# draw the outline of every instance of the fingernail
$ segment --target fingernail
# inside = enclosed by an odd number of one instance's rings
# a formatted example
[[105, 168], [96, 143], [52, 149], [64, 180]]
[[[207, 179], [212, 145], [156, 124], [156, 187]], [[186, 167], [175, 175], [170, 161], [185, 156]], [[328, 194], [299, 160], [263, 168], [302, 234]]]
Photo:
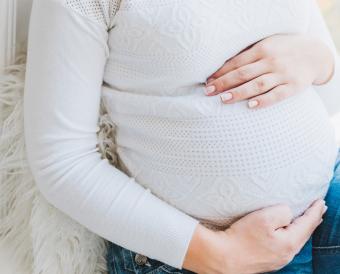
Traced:
[[328, 207], [329, 206], [325, 206], [323, 212], [323, 214], [327, 211]]
[[326, 201], [324, 199], [320, 199], [319, 202], [325, 206], [326, 205]]
[[216, 79], [214, 78], [208, 78], [207, 80], [207, 84], [208, 84]]
[[210, 86], [206, 87], [206, 94], [208, 95], [216, 91], [216, 87], [212, 85], [213, 86]]
[[248, 102], [248, 106], [249, 108], [253, 108], [257, 106], [259, 105], [257, 104], [259, 104], [257, 100], [253, 100]]
[[232, 99], [233, 98], [232, 93], [228, 92], [226, 93], [224, 93], [220, 95], [222, 101], [228, 101]]

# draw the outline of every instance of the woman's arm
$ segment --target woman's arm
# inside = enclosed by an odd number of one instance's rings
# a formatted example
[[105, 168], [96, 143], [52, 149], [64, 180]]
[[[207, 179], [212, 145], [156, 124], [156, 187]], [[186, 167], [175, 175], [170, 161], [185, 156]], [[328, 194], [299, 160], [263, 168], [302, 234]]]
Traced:
[[336, 80], [336, 75], [338, 78], [338, 53], [334, 42], [321, 12], [318, 4], [316, 0], [311, 0], [311, 11], [310, 24], [307, 33], [308, 35], [317, 39], [321, 41], [328, 49], [332, 56], [333, 63], [332, 64], [331, 69], [329, 69], [329, 64], [326, 63], [326, 56], [321, 56], [321, 59], [319, 61], [319, 75], [320, 80], [315, 82], [314, 84], [319, 85], [323, 85], [332, 84], [332, 82]]
[[333, 61], [333, 65], [331, 70], [329, 70], [329, 66], [325, 63], [325, 59], [321, 59], [319, 64], [321, 70], [318, 77], [322, 76], [322, 71], [325, 79], [313, 84], [321, 84], [319, 85], [331, 84], [332, 81], [335, 81], [335, 74], [338, 74], [338, 53], [333, 39], [331, 35], [321, 12], [318, 4], [316, 0], [312, 0], [311, 14], [310, 23], [307, 33], [309, 35], [320, 40], [328, 49], [332, 55]]
[[[339, 106], [340, 98], [340, 57], [335, 44], [328, 28], [319, 8], [316, 0], [312, 0], [312, 10], [310, 24], [308, 31], [309, 35], [316, 37], [322, 40], [328, 47], [331, 51], [333, 55], [334, 59], [334, 68], [333, 73], [330, 80], [326, 83], [322, 85], [314, 86], [327, 108], [330, 114], [338, 113], [340, 109], [340, 104]], [[323, 61], [320, 62], [323, 63]]]
[[185, 214], [158, 198], [131, 178], [110, 164], [106, 159], [102, 159], [96, 147], [98, 141], [96, 134], [104, 69], [108, 53], [107, 41], [108, 37], [107, 17], [100, 12], [104, 9], [103, 0], [91, 1], [99, 6], [88, 6], [88, 11], [78, 5], [75, 10], [69, 5], [76, 4], [86, 5], [87, 1], [51, 0], [34, 0], [30, 24], [24, 103], [24, 115], [25, 137], [28, 161], [37, 185], [44, 197], [53, 205], [98, 235], [131, 250], [161, 261], [181, 269], [189, 243], [198, 224], [197, 220]]

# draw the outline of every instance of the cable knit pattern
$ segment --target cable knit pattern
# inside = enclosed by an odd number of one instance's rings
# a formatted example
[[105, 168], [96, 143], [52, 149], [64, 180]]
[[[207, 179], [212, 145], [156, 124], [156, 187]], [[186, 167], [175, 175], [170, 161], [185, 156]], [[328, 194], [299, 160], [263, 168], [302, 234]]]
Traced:
[[208, 98], [204, 94], [203, 83], [223, 62], [254, 42], [276, 33], [307, 33], [311, 21], [312, 7], [310, 0], [218, 1], [214, 0], [158, 1], [140, 1], [123, 1], [115, 17], [115, 26], [109, 38], [111, 53], [105, 71], [105, 81], [107, 85], [103, 90], [103, 95], [112, 120], [117, 126], [117, 152], [133, 177], [139, 182], [161, 198], [213, 228], [225, 228], [234, 220], [253, 210], [277, 203], [288, 203], [292, 208], [295, 216], [299, 215], [316, 199], [325, 195], [333, 172], [333, 166], [337, 153], [337, 147], [327, 113], [314, 89], [310, 88], [291, 98], [272, 107], [260, 110], [249, 110], [244, 102], [228, 105], [222, 105], [218, 96]]

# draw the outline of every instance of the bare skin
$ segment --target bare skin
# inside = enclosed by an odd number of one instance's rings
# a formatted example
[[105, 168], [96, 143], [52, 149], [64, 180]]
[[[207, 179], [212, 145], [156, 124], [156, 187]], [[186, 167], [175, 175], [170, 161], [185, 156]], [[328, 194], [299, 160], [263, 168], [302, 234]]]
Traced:
[[315, 229], [322, 221], [322, 216], [327, 209], [323, 200], [318, 200], [300, 217], [293, 220], [291, 211], [289, 207], [284, 205], [279, 205], [262, 209], [251, 213], [233, 224], [231, 227], [224, 231], [213, 231], [206, 228], [202, 225], [198, 224], [188, 249], [183, 266], [184, 268], [200, 274], [243, 274], [260, 273], [278, 270], [288, 264], [301, 249], [310, 237]]
[[[327, 209], [323, 200], [319, 200], [314, 202], [304, 215], [293, 220], [291, 210], [287, 205], [279, 205], [266, 208], [253, 212], [236, 222], [228, 230], [215, 232], [210, 230], [199, 224], [192, 238], [184, 261], [183, 268], [202, 274], [247, 274], [274, 271], [282, 268], [290, 262], [308, 240], [316, 228], [322, 221], [322, 216]], [[329, 48], [317, 39], [302, 35], [274, 35], [262, 40], [243, 51], [236, 56], [226, 61], [224, 65], [207, 79], [207, 96], [220, 95], [222, 103], [228, 104], [243, 100], [248, 100], [248, 107], [253, 108], [267, 107], [298, 93], [304, 88], [313, 84], [320, 85], [330, 81], [334, 71], [334, 58]]]
[[262, 40], [229, 60], [217, 71], [208, 78], [207, 85], [208, 96], [217, 95], [219, 94], [223, 103], [228, 104], [243, 100], [250, 99], [248, 103], [249, 107], [255, 108], [266, 107], [274, 104], [296, 94], [305, 88], [313, 84], [318, 85], [324, 84], [330, 79], [333, 74], [334, 68], [334, 59], [332, 53], [323, 42], [315, 38], [304, 35], [281, 34], [279, 35], [274, 35]]
[[[250, 214], [240, 222], [235, 223], [230, 229], [226, 231], [226, 238], [229, 243], [234, 239], [238, 239], [231, 251], [233, 260], [225, 260], [226, 264], [226, 269], [229, 269], [228, 273], [250, 273], [268, 271], [273, 270], [277, 270], [283, 267], [293, 259], [296, 254], [300, 251], [318, 225], [322, 222], [322, 216], [326, 210], [324, 201], [319, 201], [305, 212], [303, 216], [293, 220], [291, 210], [285, 205], [274, 208], [266, 208], [259, 214]], [[248, 250], [248, 253], [241, 257], [238, 255], [240, 250]], [[248, 224], [255, 224], [252, 230], [248, 231]], [[251, 267], [244, 269], [245, 260]], [[253, 244], [257, 240], [262, 243], [260, 246]], [[263, 260], [261, 264], [258, 263], [259, 259]], [[257, 259], [252, 259], [256, 253]], [[276, 261], [276, 265], [273, 265], [272, 261]], [[279, 213], [281, 217], [276, 216]], [[268, 232], [263, 234], [263, 231]], [[252, 261], [255, 264], [251, 265]]]

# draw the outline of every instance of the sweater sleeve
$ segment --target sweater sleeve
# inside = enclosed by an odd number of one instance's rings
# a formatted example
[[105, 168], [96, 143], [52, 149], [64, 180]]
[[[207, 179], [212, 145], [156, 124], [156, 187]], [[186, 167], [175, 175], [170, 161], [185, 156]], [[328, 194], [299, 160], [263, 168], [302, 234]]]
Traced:
[[332, 51], [334, 59], [334, 69], [333, 74], [327, 83], [319, 86], [314, 86], [328, 108], [329, 112], [333, 114], [337, 111], [339, 111], [340, 93], [340, 61], [336, 46], [333, 40], [316, 0], [311, 0], [311, 13], [310, 24], [308, 30], [308, 34], [318, 38], [322, 40], [329, 48]]
[[101, 155], [96, 146], [98, 142], [96, 131], [98, 123], [101, 91], [104, 69], [109, 50], [107, 44], [109, 24], [105, 16], [98, 15], [104, 21], [97, 21], [98, 14], [83, 12], [67, 4], [70, 0], [34, 0], [30, 21], [24, 101], [24, 128], [27, 157], [29, 165], [38, 188], [48, 202], [96, 234], [123, 247], [181, 269], [190, 240], [199, 221], [160, 199], [138, 183], [134, 179], [113, 166], [105, 159], [101, 159]]

